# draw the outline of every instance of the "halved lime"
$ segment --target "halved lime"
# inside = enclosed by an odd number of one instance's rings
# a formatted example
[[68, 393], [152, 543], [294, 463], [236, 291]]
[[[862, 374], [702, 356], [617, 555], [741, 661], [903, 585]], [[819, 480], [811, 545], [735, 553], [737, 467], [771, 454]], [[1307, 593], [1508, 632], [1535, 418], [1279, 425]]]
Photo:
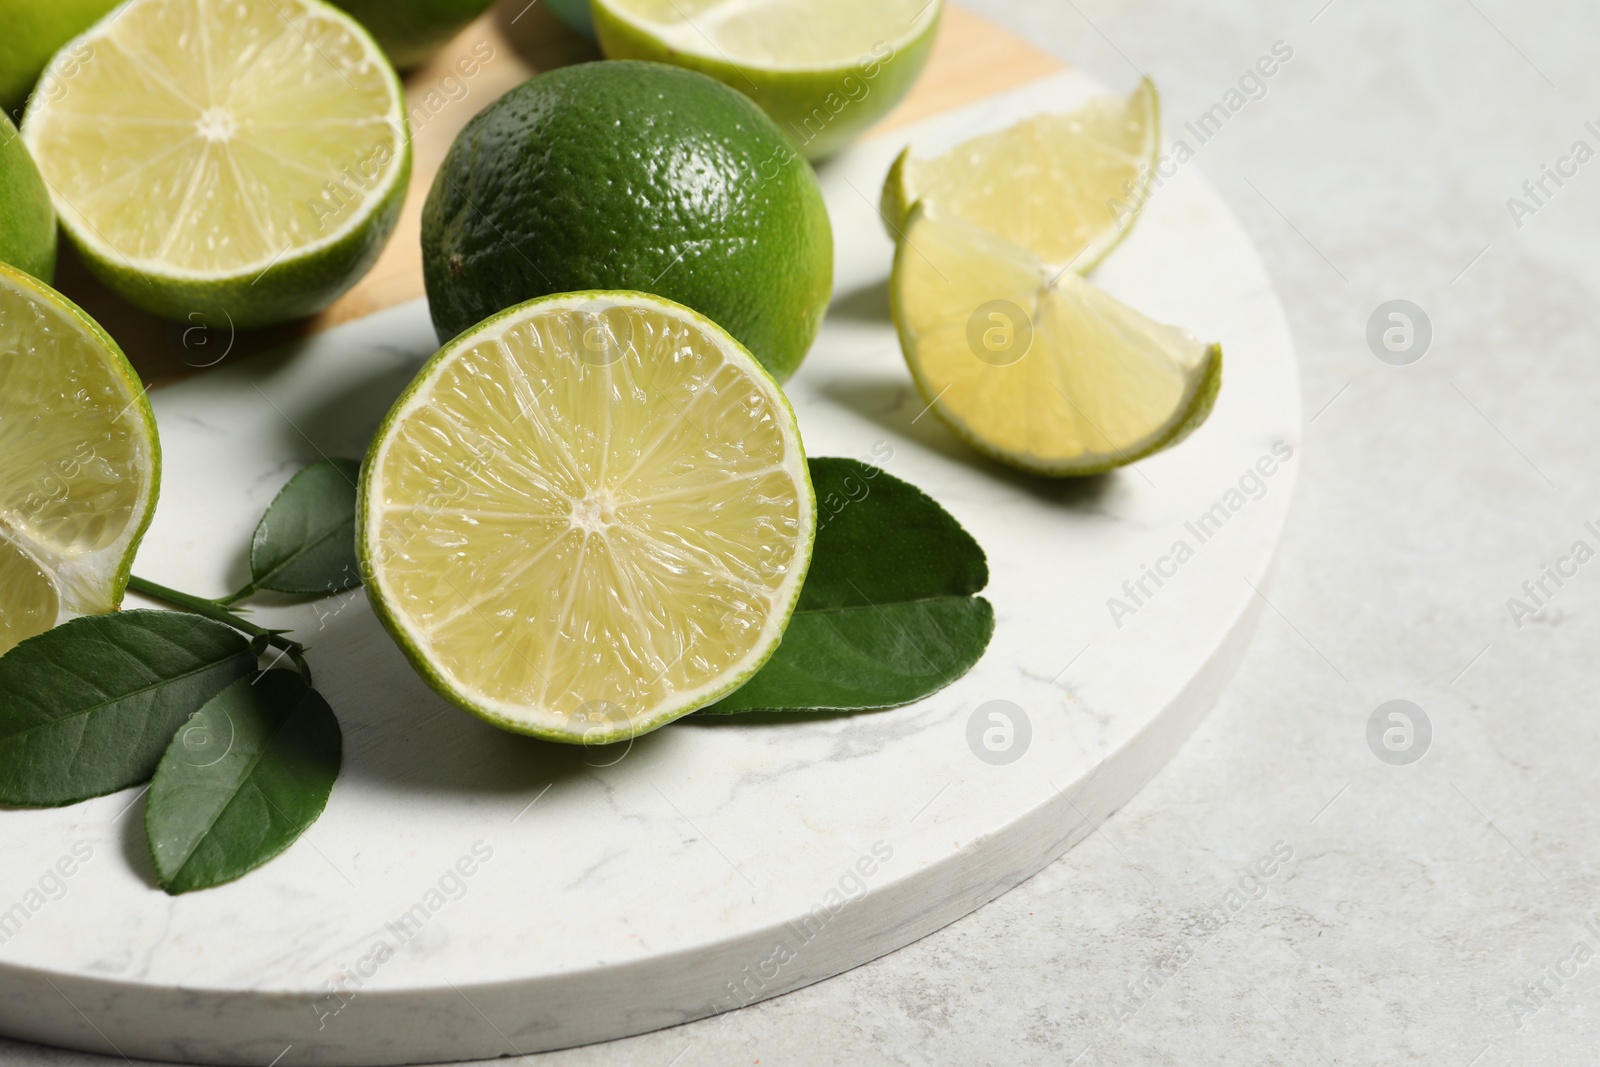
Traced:
[[135, 551], [153, 513], [159, 483], [160, 453], [154, 417], [138, 378], [113, 340], [79, 308], [37, 279], [0, 264], [0, 453], [6, 460], [0, 467], [0, 655], [25, 639], [76, 616], [109, 612], [119, 607]]
[[774, 651], [794, 609], [810, 559], [816, 506], [793, 412], [775, 381], [733, 337], [698, 313], [655, 296], [625, 292], [590, 292], [541, 298], [500, 313], [452, 341], [426, 365], [386, 418], [363, 465], [358, 543], [368, 592], [379, 616], [422, 676], [447, 699], [502, 728], [558, 741], [600, 743], [641, 734], [707, 705], [744, 683]]
[[1221, 348], [1199, 341], [1187, 331], [1153, 322], [1070, 271], [1047, 264], [1026, 248], [963, 222], [938, 220], [919, 206], [913, 211], [897, 253], [891, 285], [892, 308], [906, 359], [919, 389], [935, 414], [972, 446], [1002, 462], [1034, 473], [1056, 476], [1095, 474], [1127, 464], [1176, 444], [1203, 423], [1213, 407], [1221, 382]]
[[608, 58], [643, 59], [676, 64], [709, 74], [753, 98], [810, 159], [831, 155], [889, 112], [910, 90], [931, 51], [942, 10], [942, 0], [593, 0], [592, 11], [599, 42]]
[[131, 0], [52, 60], [23, 120], [23, 136], [51, 189], [64, 228], [93, 271], [128, 300], [165, 316], [255, 327], [313, 313], [330, 304], [369, 268], [394, 228], [404, 198], [411, 157], [400, 82], [374, 41], [351, 17], [319, 0]]
[[909, 148], [898, 159], [885, 182], [881, 213], [893, 236], [901, 235], [913, 205], [921, 201], [935, 218], [963, 220], [1031, 250], [1047, 263], [1086, 274], [1130, 232], [1148, 197], [1160, 145], [1159, 99], [1154, 85], [1146, 78], [1129, 98], [1101, 95], [1071, 113], [1037, 115], [1005, 130], [977, 137], [932, 160], [913, 160]]

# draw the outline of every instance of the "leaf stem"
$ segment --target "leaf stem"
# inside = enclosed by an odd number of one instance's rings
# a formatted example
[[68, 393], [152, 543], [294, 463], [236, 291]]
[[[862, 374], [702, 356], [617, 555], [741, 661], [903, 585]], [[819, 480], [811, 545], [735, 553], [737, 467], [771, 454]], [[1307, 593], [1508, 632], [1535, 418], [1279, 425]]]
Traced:
[[181, 592], [132, 574], [129, 579], [128, 589], [192, 613], [225, 624], [251, 636], [260, 647], [275, 647], [285, 653], [293, 660], [308, 685], [311, 681], [310, 669], [304, 658], [305, 646], [284, 636], [287, 631], [270, 630], [242, 618], [226, 606], [235, 599], [231, 597], [221, 601], [212, 600]]
[[225, 607], [229, 607], [252, 596], [259, 591], [253, 581], [247, 584], [237, 591], [214, 602], [215, 604]]

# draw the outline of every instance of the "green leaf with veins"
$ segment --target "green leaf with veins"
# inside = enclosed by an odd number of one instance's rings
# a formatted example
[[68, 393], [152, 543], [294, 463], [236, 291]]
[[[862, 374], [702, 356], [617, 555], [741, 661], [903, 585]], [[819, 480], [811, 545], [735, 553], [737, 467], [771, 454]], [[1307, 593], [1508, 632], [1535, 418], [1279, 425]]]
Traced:
[[293, 670], [270, 670], [255, 679], [241, 679], [211, 699], [178, 730], [156, 770], [147, 799], [146, 831], [160, 886], [173, 895], [216, 886], [241, 877], [284, 851], [321, 815], [341, 765], [343, 736], [327, 702]]
[[0, 803], [24, 806], [59, 806], [120, 790], [149, 780], [176, 729], [215, 694], [257, 668], [246, 638], [228, 626], [192, 615], [140, 610], [76, 619], [24, 641], [0, 659]]
[[797, 608], [773, 657], [743, 687], [704, 710], [701, 714], [862, 710], [899, 706], [936, 692], [970, 670], [986, 649], [994, 629], [993, 607], [977, 594], [989, 581], [984, 551], [947, 511], [917, 488], [870, 465], [847, 459], [815, 458], [809, 462], [818, 505], [818, 526], [811, 565]]
[[331, 594], [361, 585], [355, 551], [355, 512], [360, 463], [336, 457], [313, 463], [296, 474], [273, 501], [256, 529], [249, 554], [253, 588], [295, 594]]

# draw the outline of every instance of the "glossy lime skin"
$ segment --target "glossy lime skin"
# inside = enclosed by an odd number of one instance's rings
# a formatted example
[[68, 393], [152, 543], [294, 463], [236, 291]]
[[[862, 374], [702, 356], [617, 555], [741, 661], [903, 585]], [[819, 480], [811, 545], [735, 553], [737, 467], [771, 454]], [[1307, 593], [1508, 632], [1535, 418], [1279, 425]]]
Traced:
[[405, 70], [422, 63], [489, 7], [494, 0], [331, 0], [338, 6], [350, 13], [370, 31], [397, 69]]
[[697, 310], [731, 333], [781, 382], [795, 371], [814, 340], [832, 293], [832, 230], [814, 172], [767, 116], [750, 100], [705, 75], [654, 63], [619, 61], [568, 66], [534, 78], [491, 105], [463, 130], [440, 169], [423, 211], [422, 229], [425, 277], [434, 323], [443, 342], [507, 307], [544, 295], [585, 290], [633, 290], [655, 294]]
[[0, 115], [0, 262], [8, 263], [47, 283], [53, 279], [57, 253], [58, 233], [56, 216], [44, 181], [15, 128], [4, 115]]
[[15, 119], [42, 71], [59, 48], [90, 27], [115, 6], [120, 0], [0, 0], [0, 105]]

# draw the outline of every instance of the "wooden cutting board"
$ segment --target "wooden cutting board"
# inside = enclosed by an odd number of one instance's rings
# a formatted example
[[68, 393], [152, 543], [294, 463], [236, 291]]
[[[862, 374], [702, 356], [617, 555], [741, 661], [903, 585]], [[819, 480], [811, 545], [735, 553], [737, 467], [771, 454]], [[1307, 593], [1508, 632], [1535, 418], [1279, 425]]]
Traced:
[[[498, 97], [541, 71], [601, 58], [595, 43], [567, 28], [541, 4], [518, 0], [502, 0], [429, 62], [404, 78], [413, 131], [414, 169], [406, 205], [394, 236], [371, 272], [332, 307], [312, 319], [259, 331], [241, 332], [199, 321], [172, 322], [144, 313], [113, 294], [92, 277], [64, 241], [56, 286], [98, 320], [116, 339], [149, 385], [158, 386], [425, 295], [420, 244], [422, 206], [440, 165], [458, 133], [472, 117]], [[870, 136], [881, 136], [900, 127], [1033, 81], [1061, 69], [1062, 64], [993, 24], [957, 7], [947, 7], [932, 55], [916, 88]]]

